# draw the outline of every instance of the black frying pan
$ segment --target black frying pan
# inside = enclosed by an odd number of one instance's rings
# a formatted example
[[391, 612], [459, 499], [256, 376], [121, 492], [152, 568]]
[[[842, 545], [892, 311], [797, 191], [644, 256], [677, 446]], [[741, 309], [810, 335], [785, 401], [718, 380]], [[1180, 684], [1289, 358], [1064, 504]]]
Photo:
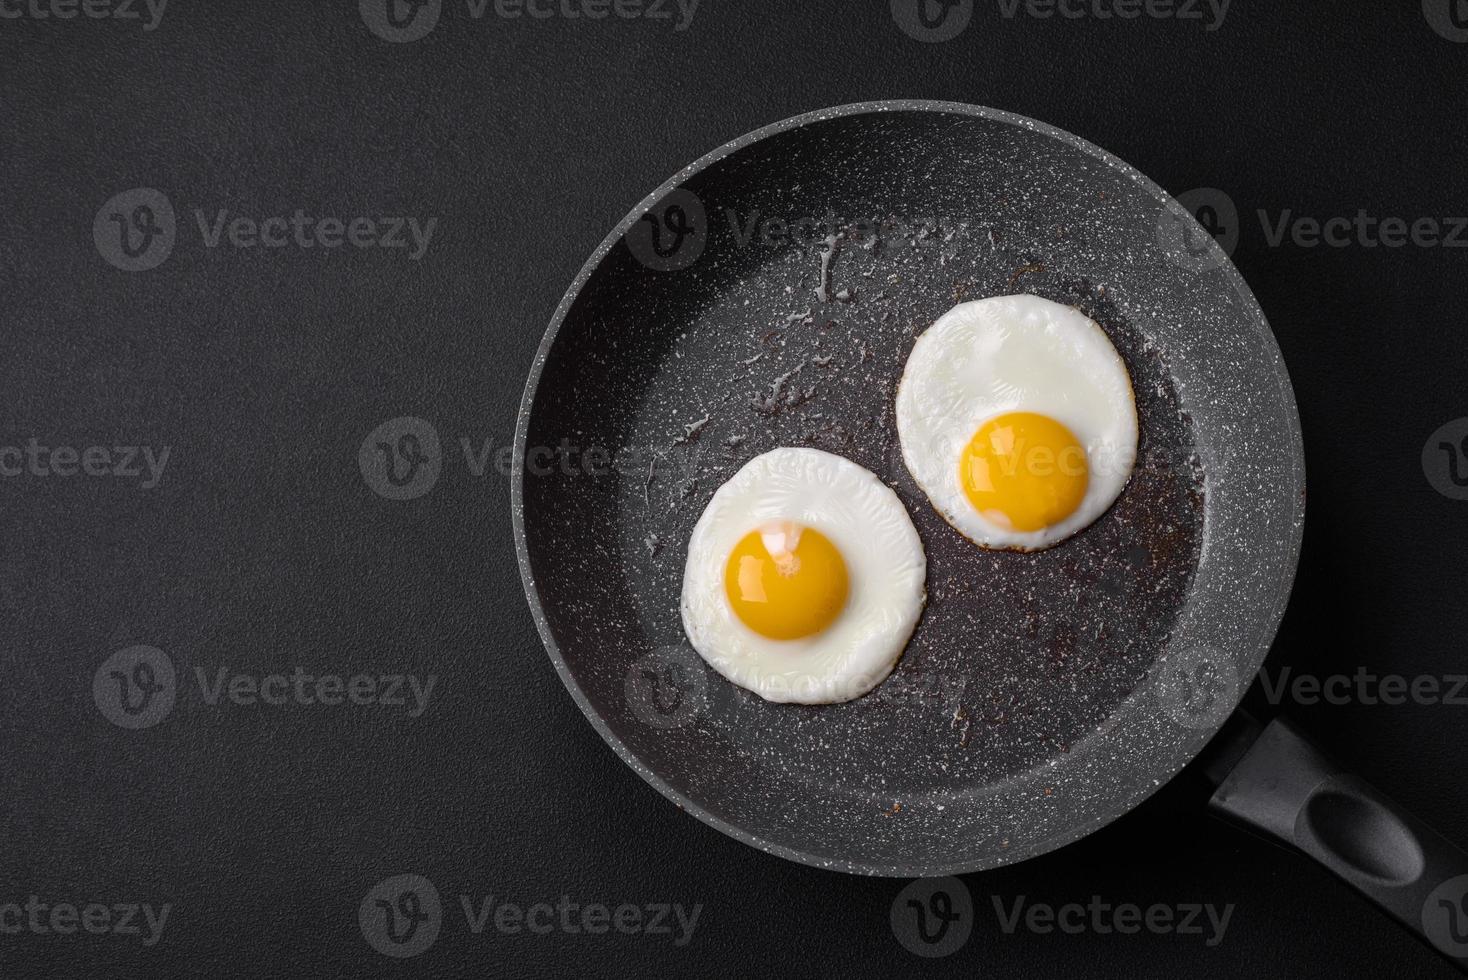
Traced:
[[[1304, 465], [1294, 396], [1274, 338], [1250, 291], [1214, 241], [1161, 189], [1107, 152], [1049, 126], [990, 109], [946, 103], [888, 102], [841, 107], [780, 122], [721, 147], [674, 177], [625, 218], [591, 257], [559, 306], [532, 368], [517, 429], [512, 517], [528, 601], [555, 667], [590, 721], [629, 766], [682, 808], [733, 837], [785, 858], [846, 872], [916, 877], [977, 870], [1028, 859], [1090, 834], [1141, 802], [1215, 739], [1206, 769], [1220, 781], [1214, 806], [1305, 849], [1451, 956], [1468, 954], [1464, 855], [1318, 754], [1280, 721], [1264, 729], [1230, 714], [1267, 653], [1294, 578], [1304, 507]], [[814, 446], [852, 458], [891, 484], [912, 514], [928, 556], [928, 608], [893, 676], [871, 695], [842, 705], [770, 704], [725, 682], [688, 649], [677, 615], [686, 539], [713, 491], [751, 457], [780, 445]], [[1026, 291], [1081, 308], [1107, 331], [1131, 370], [1141, 421], [1139, 464], [1121, 498], [1099, 522], [1062, 546], [1036, 554], [985, 553], [960, 537], [929, 505], [902, 465], [893, 419], [893, 391], [915, 336], [957, 301]]]

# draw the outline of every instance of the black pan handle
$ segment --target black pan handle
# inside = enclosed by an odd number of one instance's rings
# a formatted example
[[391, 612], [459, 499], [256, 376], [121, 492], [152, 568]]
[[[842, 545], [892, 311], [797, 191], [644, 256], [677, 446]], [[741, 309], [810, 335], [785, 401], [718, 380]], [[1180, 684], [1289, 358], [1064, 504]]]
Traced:
[[1204, 760], [1204, 771], [1219, 785], [1209, 802], [1210, 809], [1305, 852], [1414, 931], [1463, 971], [1468, 973], [1468, 854], [1357, 776], [1322, 753], [1283, 718], [1262, 726], [1241, 712], [1232, 717]]

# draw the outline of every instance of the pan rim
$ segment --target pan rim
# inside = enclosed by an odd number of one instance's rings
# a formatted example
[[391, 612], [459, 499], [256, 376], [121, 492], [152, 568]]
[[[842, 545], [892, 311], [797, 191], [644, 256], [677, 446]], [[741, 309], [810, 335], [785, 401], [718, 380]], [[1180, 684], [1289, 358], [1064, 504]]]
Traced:
[[[1120, 809], [1087, 825], [1060, 832], [992, 860], [941, 863], [874, 863], [820, 855], [767, 840], [708, 811], [646, 766], [609, 727], [578, 684], [549, 625], [531, 567], [524, 518], [524, 466], [530, 415], [545, 365], [571, 307], [606, 257], [640, 216], [687, 179], [736, 152], [772, 136], [831, 119], [888, 112], [915, 111], [979, 118], [1029, 129], [1071, 145], [1130, 178], [1163, 206], [1183, 210], [1171, 195], [1142, 172], [1101, 147], [1058, 127], [1015, 113], [975, 104], [938, 100], [900, 99], [856, 102], [804, 113], [763, 126], [717, 147], [674, 174], [644, 198], [611, 230], [582, 266], [558, 304], [532, 362], [516, 419], [511, 478], [512, 530], [522, 584], [536, 628], [561, 681], [596, 732], [628, 767], [675, 805], [721, 833], [757, 849], [804, 865], [852, 874], [901, 878], [915, 878], [963, 874], [1012, 864], [1059, 849], [1093, 833], [1136, 808], [1181, 771], [1216, 733], [1217, 727], [1196, 733], [1188, 750], [1132, 793]], [[1238, 705], [1272, 645], [1292, 590], [1302, 541], [1305, 504], [1305, 470], [1302, 435], [1294, 390], [1275, 336], [1261, 307], [1231, 259], [1226, 257], [1218, 267], [1232, 290], [1247, 301], [1262, 341], [1269, 351], [1283, 411], [1282, 427], [1291, 449], [1288, 492], [1292, 505], [1288, 550], [1271, 593], [1272, 601], [1255, 619], [1261, 628], [1255, 646], [1243, 659], [1250, 668], [1235, 692], [1231, 712]]]

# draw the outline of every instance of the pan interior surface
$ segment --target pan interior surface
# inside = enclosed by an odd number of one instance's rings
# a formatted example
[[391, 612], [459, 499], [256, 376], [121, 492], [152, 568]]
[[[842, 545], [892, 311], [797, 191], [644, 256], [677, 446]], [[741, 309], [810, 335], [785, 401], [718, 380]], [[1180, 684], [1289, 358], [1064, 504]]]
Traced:
[[[786, 857], [845, 871], [901, 875], [950, 873], [1017, 861], [1075, 840], [1135, 805], [1192, 757], [1237, 700], [1267, 650], [1293, 576], [1304, 499], [1298, 421], [1279, 352], [1256, 304], [1226, 258], [1177, 250], [1170, 199], [1130, 168], [1079, 139], [1004, 113], [945, 104], [879, 103], [794, 119], [731, 144], [683, 172], [621, 224], [568, 292], [535, 365], [517, 438], [516, 532], [528, 593], [553, 661], [588, 717], [625, 760], [666, 795], [725, 832]], [[928, 607], [892, 677], [865, 698], [830, 706], [774, 705], [729, 684], [688, 649], [677, 612], [688, 535], [714, 491], [746, 461], [776, 446], [815, 446], [853, 459], [892, 485], [913, 518], [928, 557]], [[958, 301], [1026, 291], [1079, 308], [1105, 328], [1131, 372], [1141, 425], [1138, 465], [1124, 493], [1097, 523], [1054, 549], [1030, 554], [981, 551], [941, 520], [905, 470], [893, 420], [893, 395], [915, 337]], [[1207, 710], [1194, 703], [1197, 686], [1212, 686]]]

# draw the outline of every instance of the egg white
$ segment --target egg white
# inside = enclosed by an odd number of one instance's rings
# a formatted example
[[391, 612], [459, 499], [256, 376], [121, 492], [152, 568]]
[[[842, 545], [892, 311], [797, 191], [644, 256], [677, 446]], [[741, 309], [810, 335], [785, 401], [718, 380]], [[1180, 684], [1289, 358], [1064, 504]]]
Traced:
[[[1139, 429], [1134, 394], [1126, 365], [1100, 326], [1077, 310], [1030, 294], [963, 302], [946, 313], [918, 338], [906, 364], [896, 399], [896, 420], [905, 466], [938, 512], [961, 533], [985, 548], [1031, 551], [1051, 547], [1095, 522], [1123, 491], [1135, 464]], [[959, 456], [981, 425], [995, 415], [1018, 411], [1041, 413], [1063, 423], [1085, 449], [1089, 484], [1078, 508], [1058, 523], [1030, 532], [1001, 527], [981, 516], [965, 495], [960, 478]]]
[[[917, 624], [925, 601], [926, 559], [916, 531], [897, 495], [868, 470], [840, 456], [809, 448], [778, 448], [752, 459], [715, 492], [690, 536], [680, 607], [684, 628], [692, 647], [722, 676], [770, 701], [817, 704], [847, 701], [869, 692], [889, 675]], [[831, 626], [813, 637], [784, 641], [769, 639], [744, 626], [727, 599], [724, 577], [729, 556], [743, 536], [776, 521], [791, 521], [823, 533], [839, 550], [848, 568], [849, 592], [846, 605]]]

